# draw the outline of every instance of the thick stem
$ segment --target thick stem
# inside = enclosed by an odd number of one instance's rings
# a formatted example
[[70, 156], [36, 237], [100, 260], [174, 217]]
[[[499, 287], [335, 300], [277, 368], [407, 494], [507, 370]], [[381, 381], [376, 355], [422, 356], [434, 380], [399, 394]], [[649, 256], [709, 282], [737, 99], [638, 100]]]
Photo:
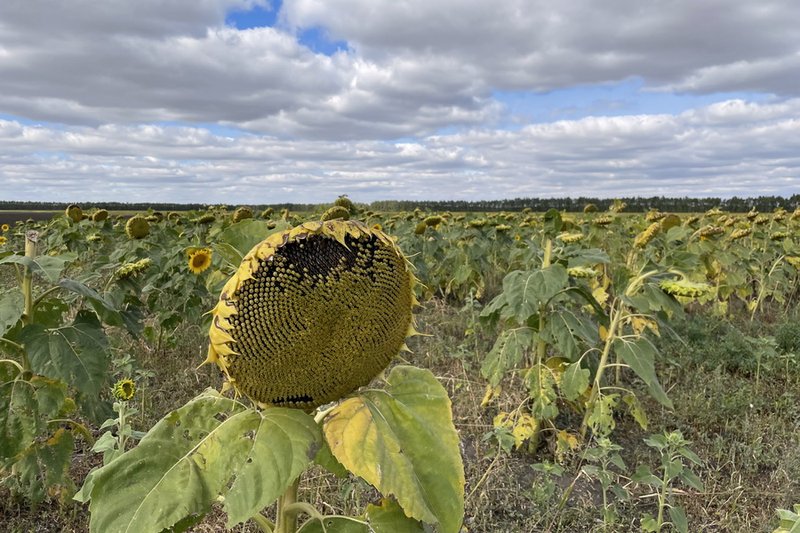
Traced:
[[297, 502], [297, 496], [300, 478], [298, 477], [286, 490], [283, 495], [279, 498], [277, 506], [275, 533], [295, 533], [297, 526], [297, 514], [291, 510], [287, 509], [287, 507]]
[[[32, 291], [32, 269], [26, 265], [24, 271], [22, 282], [22, 290], [24, 302], [24, 310], [22, 320], [24, 325], [33, 324], [34, 302]], [[25, 243], [25, 256], [32, 261], [36, 255], [36, 244], [38, 240], [38, 232], [31, 230], [26, 232]], [[22, 355], [22, 365], [26, 371], [31, 369], [27, 354], [23, 350]]]
[[[33, 318], [34, 302], [32, 294], [32, 271], [29, 266], [25, 266], [22, 283], [22, 290], [24, 301], [24, 312], [22, 317], [23, 323], [27, 325], [33, 323]], [[38, 239], [38, 233], [35, 231], [27, 231], [25, 241], [25, 257], [33, 260], [36, 255], [36, 243]]]
[[611, 348], [622, 313], [622, 303], [618, 301], [620, 308], [615, 310], [613, 303], [611, 311], [612, 316], [604, 346], [598, 366], [589, 400], [586, 402], [586, 412], [581, 427], [581, 435], [585, 438], [588, 425], [588, 420], [594, 405], [600, 393], [602, 378], [604, 372], [607, 367], [607, 363]]

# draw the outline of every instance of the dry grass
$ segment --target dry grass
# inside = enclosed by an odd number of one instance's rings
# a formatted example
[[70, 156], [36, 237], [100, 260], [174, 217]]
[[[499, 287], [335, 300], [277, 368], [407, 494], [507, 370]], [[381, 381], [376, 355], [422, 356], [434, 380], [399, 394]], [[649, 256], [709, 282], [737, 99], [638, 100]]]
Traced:
[[[653, 402], [645, 401], [651, 417], [651, 430], [680, 429], [693, 443], [692, 448], [706, 463], [698, 472], [706, 485], [703, 493], [678, 492], [677, 500], [688, 509], [691, 531], [747, 532], [772, 531], [775, 507], [787, 508], [800, 500], [800, 392], [798, 371], [788, 376], [776, 369], [765, 369], [758, 391], [750, 374], [697, 363], [703, 358], [687, 351], [702, 345], [703, 338], [687, 346], [678, 343], [661, 346], [672, 362], [662, 367], [665, 384], [677, 407], [674, 413], [666, 412]], [[412, 354], [405, 354], [409, 363], [429, 368], [437, 375], [452, 399], [455, 425], [460, 435], [467, 485], [465, 526], [469, 532], [560, 532], [603, 531], [598, 486], [578, 474], [580, 456], [566, 457], [562, 476], [548, 476], [535, 469], [533, 464], [554, 460], [553, 450], [546, 440], [537, 449], [500, 453], [494, 440], [485, 438], [492, 428], [492, 419], [499, 409], [510, 410], [525, 399], [522, 386], [507, 390], [499, 405], [480, 407], [486, 385], [479, 373], [481, 359], [493, 342], [493, 334], [474, 327], [474, 313], [433, 300], [418, 312], [418, 329], [430, 335], [411, 339]], [[129, 340], [115, 346], [118, 355], [133, 353], [140, 369], [154, 372], [142, 385], [140, 398], [142, 413], [134, 423], [136, 429], [146, 430], [167, 413], [209, 386], [218, 388], [222, 381], [216, 367], [195, 368], [203, 358], [205, 334], [195, 327], [177, 330], [171, 338], [177, 348], [155, 350], [142, 341]], [[0, 531], [39, 532], [86, 531], [89, 515], [83, 506], [71, 503], [61, 506], [51, 501], [34, 510], [0, 491]], [[341, 480], [315, 466], [304, 475], [299, 496], [327, 514], [358, 514], [366, 504], [380, 499], [375, 489], [353, 477]], [[626, 419], [621, 419], [612, 438], [626, 448], [622, 454], [631, 471], [637, 463], [657, 464], [657, 459], [641, 440], [648, 434]], [[621, 522], [607, 531], [639, 531], [638, 518], [653, 507], [653, 499], [644, 497], [645, 492], [632, 486], [636, 499], [620, 505]], [[100, 459], [79, 442], [72, 471], [77, 483]], [[225, 515], [217, 508], [191, 531], [211, 533], [224, 530]], [[239, 532], [258, 531], [251, 523], [236, 527]], [[705, 339], [718, 344], [725, 339]]]

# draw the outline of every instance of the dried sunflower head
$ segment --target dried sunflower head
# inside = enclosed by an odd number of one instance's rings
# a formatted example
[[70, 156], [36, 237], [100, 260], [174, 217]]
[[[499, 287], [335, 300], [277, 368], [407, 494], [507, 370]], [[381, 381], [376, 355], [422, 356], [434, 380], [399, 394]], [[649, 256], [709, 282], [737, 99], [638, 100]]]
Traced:
[[232, 216], [232, 221], [235, 223], [246, 219], [253, 218], [253, 211], [248, 207], [243, 206], [236, 209]]
[[661, 289], [672, 295], [692, 298], [696, 298], [705, 295], [711, 291], [711, 287], [705, 283], [692, 282], [685, 279], [681, 279], [679, 280], [663, 280], [660, 284]]
[[660, 222], [653, 222], [646, 229], [636, 236], [634, 243], [635, 248], [643, 248], [652, 241], [652, 239], [656, 236], [660, 229]]
[[65, 216], [69, 218], [74, 222], [80, 222], [83, 217], [83, 213], [81, 208], [74, 204], [70, 204], [65, 210]]
[[140, 239], [146, 237], [150, 231], [150, 226], [146, 218], [140, 215], [136, 215], [127, 220], [125, 231], [129, 238], [134, 239]]
[[212, 313], [208, 362], [216, 362], [236, 391], [260, 403], [293, 407], [312, 408], [340, 398], [372, 380], [404, 346], [405, 337], [413, 332], [411, 308], [416, 303], [413, 294], [414, 278], [404, 257], [387, 234], [356, 221], [309, 222], [288, 230], [276, 232], [250, 250], [234, 276], [227, 282]]
[[349, 220], [350, 216], [350, 211], [345, 207], [336, 205], [332, 207], [325, 211], [321, 217], [321, 221], [335, 220], [333, 219]]

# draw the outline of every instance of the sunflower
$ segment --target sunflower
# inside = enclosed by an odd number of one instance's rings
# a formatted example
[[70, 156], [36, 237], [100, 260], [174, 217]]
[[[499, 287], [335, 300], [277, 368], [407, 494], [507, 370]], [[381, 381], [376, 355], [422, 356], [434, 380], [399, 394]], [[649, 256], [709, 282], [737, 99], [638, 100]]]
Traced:
[[10, 227], [8, 224], [2, 224], [2, 226], [0, 226], [0, 231], [2, 231], [4, 233], [9, 231]]
[[0, 246], [3, 245], [5, 245], [7, 242], [7, 238], [4, 236], [0, 236]]
[[415, 333], [412, 323], [412, 307], [416, 302], [413, 291], [415, 279], [405, 258], [389, 236], [358, 221], [333, 220], [322, 222], [308, 222], [289, 230], [274, 233], [252, 249], [223, 288], [217, 305], [211, 312], [210, 341], [207, 362], [217, 364], [235, 390], [263, 404], [310, 409], [338, 399], [369, 382], [385, 368], [404, 346], [405, 337]]
[[199, 274], [206, 270], [211, 264], [212, 250], [208, 248], [193, 249], [189, 254], [188, 265], [191, 272], [195, 274]]
[[129, 401], [134, 397], [136, 389], [134, 381], [126, 378], [116, 382], [112, 390], [114, 396], [117, 400], [124, 401]]

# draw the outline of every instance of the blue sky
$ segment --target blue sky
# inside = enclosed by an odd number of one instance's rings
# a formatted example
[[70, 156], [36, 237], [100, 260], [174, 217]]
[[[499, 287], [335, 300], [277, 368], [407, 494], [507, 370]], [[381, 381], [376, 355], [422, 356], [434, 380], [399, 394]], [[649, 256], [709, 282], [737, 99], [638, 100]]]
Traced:
[[9, 198], [224, 202], [325, 201], [344, 193], [360, 201], [393, 198], [496, 198], [526, 196], [555, 197], [575, 193], [604, 197], [663, 194], [679, 196], [793, 194], [800, 190], [800, 95], [795, 73], [800, 71], [800, 5], [790, 0], [744, 0], [740, 2], [677, 0], [551, 3], [545, 0], [454, 0], [387, 2], [375, 0], [210, 0], [177, 6], [154, 0], [109, 0], [76, 8], [68, 3], [50, 5], [50, 17], [40, 17], [35, 1], [0, 3], [0, 175]]

